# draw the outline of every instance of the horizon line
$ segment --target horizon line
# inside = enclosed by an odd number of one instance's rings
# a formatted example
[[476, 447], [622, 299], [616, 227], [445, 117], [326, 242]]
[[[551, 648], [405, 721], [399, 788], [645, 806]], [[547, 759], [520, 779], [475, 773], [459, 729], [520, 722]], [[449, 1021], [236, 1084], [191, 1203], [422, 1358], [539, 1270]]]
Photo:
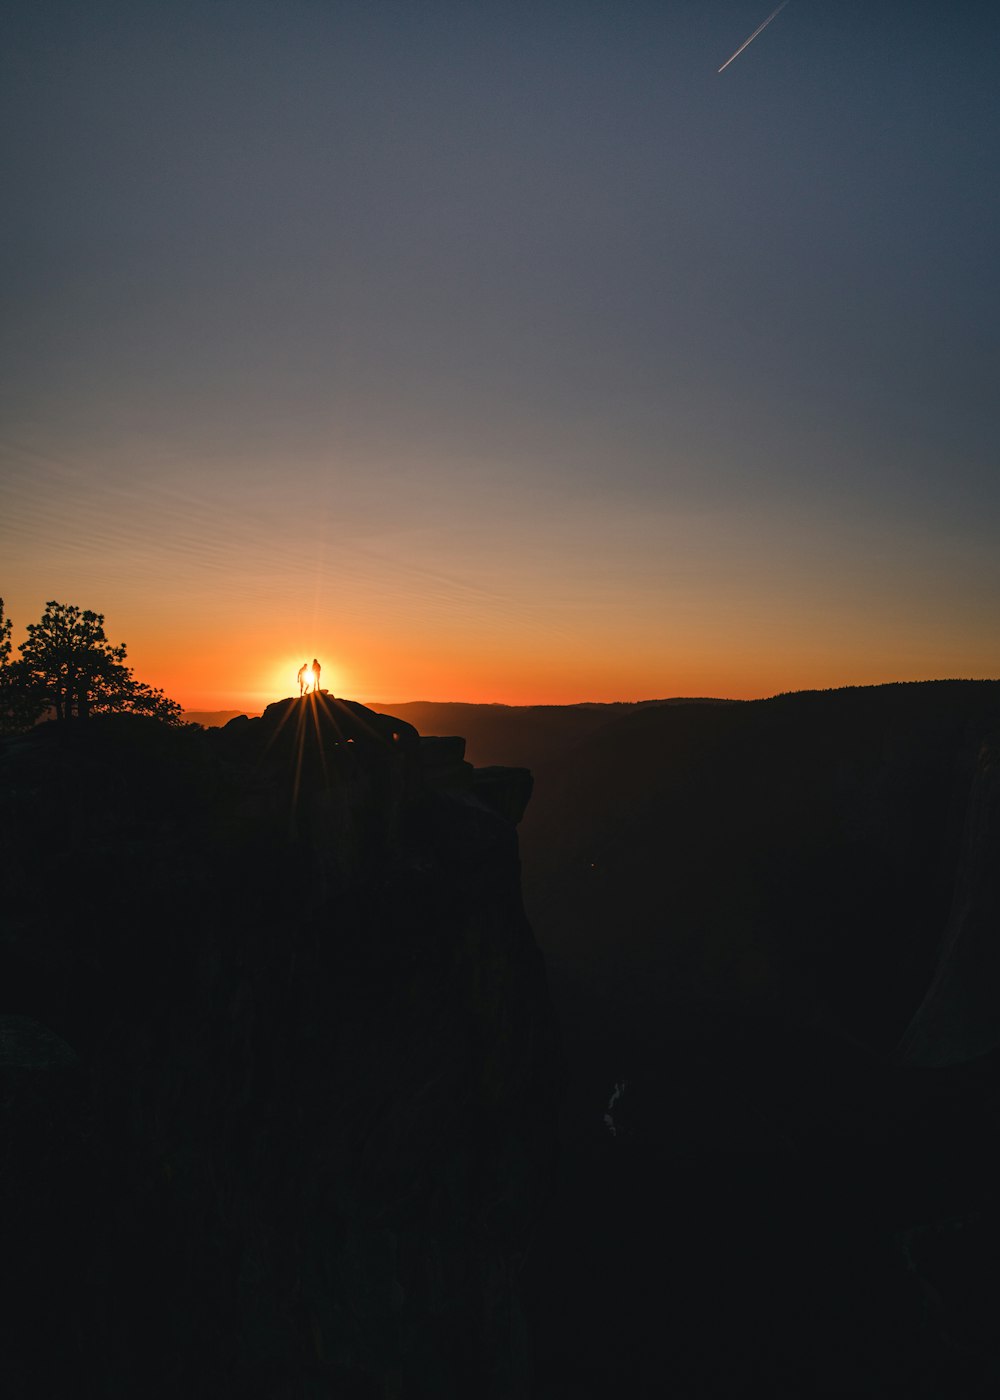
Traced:
[[[543, 700], [520, 702], [418, 698], [388, 700], [367, 698], [356, 701], [370, 708], [411, 705], [459, 705], [471, 707], [516, 709], [539, 708], [571, 708], [583, 706], [634, 706], [679, 703], [749, 703], [796, 694], [827, 693], [843, 690], [873, 689], [894, 686], [963, 683], [1000, 684], [1000, 675], [992, 676], [955, 676], [921, 677], [871, 682], [851, 682], [826, 686], [807, 686], [746, 696], [678, 694], [658, 697], [645, 697], [634, 700], [605, 700], [583, 699], [571, 701], [547, 701]], [[182, 712], [222, 713], [227, 712], [261, 714], [268, 705], [305, 697], [286, 695], [267, 701], [258, 709], [233, 703], [229, 705], [182, 705]], [[339, 699], [353, 699], [347, 695], [331, 697]]]

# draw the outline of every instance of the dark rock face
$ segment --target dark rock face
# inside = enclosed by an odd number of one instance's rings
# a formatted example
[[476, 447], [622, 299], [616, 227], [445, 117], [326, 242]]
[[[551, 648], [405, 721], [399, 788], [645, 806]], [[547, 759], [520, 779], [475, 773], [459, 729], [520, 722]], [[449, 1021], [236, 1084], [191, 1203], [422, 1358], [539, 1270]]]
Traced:
[[324, 695], [286, 702], [215, 731], [171, 730], [137, 718], [95, 720], [61, 737], [49, 726], [0, 748], [0, 817], [4, 855], [2, 1064], [6, 1227], [18, 1264], [17, 1345], [4, 1361], [16, 1394], [251, 1396], [527, 1396], [529, 1352], [516, 1281], [549, 1173], [557, 1054], [543, 968], [522, 908], [516, 834], [511, 819], [526, 791], [523, 775], [489, 775], [485, 794], [453, 741], [426, 744], [409, 724]]
[[536, 1400], [629, 1395], [823, 1397], [981, 1397], [1000, 1393], [1000, 1349], [997, 1342], [1000, 1145], [1000, 682], [948, 682], [790, 696], [731, 706], [686, 706], [633, 713], [535, 773], [536, 793], [521, 830], [529, 914], [545, 951], [572, 1072], [560, 1126], [565, 1147], [560, 1190], [524, 1273], [526, 1303], [534, 1326]]

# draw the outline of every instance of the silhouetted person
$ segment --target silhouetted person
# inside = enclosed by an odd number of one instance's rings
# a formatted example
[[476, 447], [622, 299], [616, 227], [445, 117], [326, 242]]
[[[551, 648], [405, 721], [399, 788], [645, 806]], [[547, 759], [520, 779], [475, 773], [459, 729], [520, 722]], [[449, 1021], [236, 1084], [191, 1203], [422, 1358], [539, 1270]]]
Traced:
[[308, 668], [308, 663], [303, 663], [299, 669], [297, 675], [297, 679], [299, 684], [300, 696], [304, 695], [307, 684], [306, 675]]
[[312, 662], [313, 688], [313, 693], [319, 693], [320, 689], [320, 682], [321, 668], [320, 664], [315, 657]]

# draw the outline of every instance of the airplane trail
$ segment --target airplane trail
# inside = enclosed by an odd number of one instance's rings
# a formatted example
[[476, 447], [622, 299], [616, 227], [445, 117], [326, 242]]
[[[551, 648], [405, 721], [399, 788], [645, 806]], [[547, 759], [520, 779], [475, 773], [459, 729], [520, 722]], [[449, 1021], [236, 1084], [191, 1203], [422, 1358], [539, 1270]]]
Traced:
[[749, 45], [777, 16], [787, 5], [788, 0], [782, 0], [781, 4], [759, 25], [717, 71], [720, 75]]

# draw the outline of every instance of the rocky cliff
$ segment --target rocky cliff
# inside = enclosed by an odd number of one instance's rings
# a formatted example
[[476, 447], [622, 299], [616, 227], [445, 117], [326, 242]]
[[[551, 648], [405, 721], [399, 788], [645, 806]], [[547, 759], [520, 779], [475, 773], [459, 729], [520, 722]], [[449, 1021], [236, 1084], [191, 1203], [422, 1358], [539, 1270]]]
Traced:
[[16, 1394], [248, 1396], [526, 1396], [530, 1355], [518, 1298], [518, 1274], [549, 1174], [557, 1052], [541, 959], [522, 910], [516, 828], [532, 785], [524, 770], [472, 770], [459, 740], [423, 739], [406, 723], [324, 695], [272, 705], [262, 716], [207, 733], [123, 717], [92, 721], [62, 735], [47, 725], [0, 748], [0, 827], [4, 849], [2, 1059], [5, 1226], [16, 1262], [15, 1346], [4, 1366]]

